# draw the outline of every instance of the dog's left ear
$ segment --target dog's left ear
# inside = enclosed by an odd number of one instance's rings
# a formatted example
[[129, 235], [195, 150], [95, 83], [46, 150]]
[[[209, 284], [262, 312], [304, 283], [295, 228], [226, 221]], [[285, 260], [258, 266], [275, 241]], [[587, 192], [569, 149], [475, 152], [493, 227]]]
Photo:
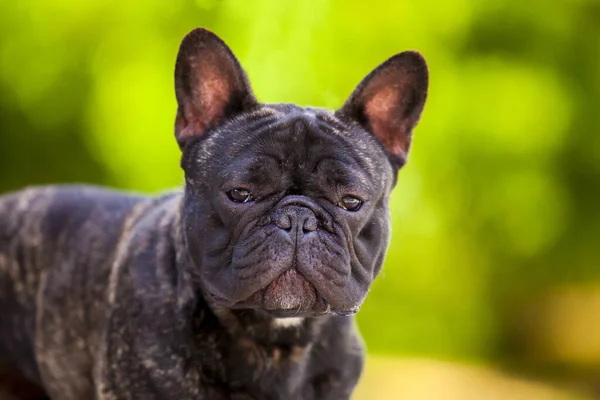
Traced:
[[428, 83], [428, 68], [425, 60], [420, 53], [412, 51], [406, 51], [390, 58], [369, 74], [356, 88], [342, 107], [336, 114], [339, 118], [358, 122], [366, 130], [375, 136], [385, 148], [393, 164], [398, 168], [406, 162], [412, 138], [412, 131], [418, 122], [423, 109], [427, 95]]
[[253, 94], [247, 77], [233, 53], [225, 43], [213, 33], [203, 28], [197, 28], [186, 35], [181, 44], [177, 58], [175, 70], [175, 85], [178, 108], [175, 126], [175, 136], [181, 149], [191, 140], [205, 135], [209, 129], [219, 124], [238, 113], [256, 106], [257, 102]]

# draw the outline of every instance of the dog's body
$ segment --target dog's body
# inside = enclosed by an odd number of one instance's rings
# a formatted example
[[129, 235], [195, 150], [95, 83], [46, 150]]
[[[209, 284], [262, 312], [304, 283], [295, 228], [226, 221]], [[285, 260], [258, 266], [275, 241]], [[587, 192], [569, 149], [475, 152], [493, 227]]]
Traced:
[[0, 197], [0, 364], [13, 366], [32, 381], [41, 385], [52, 399], [241, 399], [348, 399], [360, 375], [363, 359], [362, 343], [349, 316], [357, 311], [382, 264], [389, 237], [388, 199], [398, 169], [406, 160], [412, 131], [424, 106], [428, 73], [423, 59], [415, 53], [403, 53], [389, 60], [365, 79], [341, 110], [335, 113], [289, 105], [260, 105], [253, 97], [246, 78], [229, 49], [210, 32], [196, 29], [183, 41], [177, 61], [176, 86], [179, 109], [175, 128], [187, 181], [183, 192], [149, 198], [87, 187], [56, 187], [34, 188]]
[[211, 308], [195, 290], [191, 278], [184, 267], [179, 218], [182, 195], [171, 194], [157, 198], [144, 198], [84, 187], [30, 189], [5, 197], [0, 203], [0, 307], [2, 314], [0, 326], [0, 360], [16, 366], [33, 381], [43, 385], [52, 399], [231, 399], [324, 399], [328, 390], [334, 390], [337, 398], [346, 398], [359, 373], [362, 357], [361, 346], [349, 318], [334, 316], [307, 318], [297, 326], [277, 327], [275, 320], [242, 310], [234, 311], [219, 307]]

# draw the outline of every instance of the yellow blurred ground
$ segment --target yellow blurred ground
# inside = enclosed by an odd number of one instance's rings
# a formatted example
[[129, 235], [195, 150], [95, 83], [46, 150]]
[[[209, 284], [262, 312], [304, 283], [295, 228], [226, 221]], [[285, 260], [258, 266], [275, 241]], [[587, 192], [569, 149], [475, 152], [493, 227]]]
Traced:
[[486, 367], [470, 366], [438, 361], [422, 359], [398, 359], [378, 357], [369, 357], [363, 376], [352, 400], [483, 400], [584, 400], [592, 398], [563, 391], [548, 385], [510, 377]]

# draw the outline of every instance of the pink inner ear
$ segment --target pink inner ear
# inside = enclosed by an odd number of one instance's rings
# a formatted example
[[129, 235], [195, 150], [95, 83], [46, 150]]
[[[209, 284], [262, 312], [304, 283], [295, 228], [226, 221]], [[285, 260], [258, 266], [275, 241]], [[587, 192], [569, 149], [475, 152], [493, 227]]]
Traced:
[[402, 89], [395, 86], [388, 86], [375, 90], [375, 94], [366, 102], [364, 112], [370, 123], [372, 132], [391, 153], [398, 155], [405, 154], [408, 150], [410, 139], [406, 135], [401, 108], [402, 104], [402, 100], [401, 95]]
[[229, 81], [232, 77], [230, 71], [216, 71], [212, 66], [193, 63], [192, 68], [195, 76], [201, 77], [199, 84], [193, 87], [191, 96], [193, 100], [187, 104], [187, 108], [185, 112], [185, 118], [187, 122], [187, 126], [180, 132], [179, 136], [181, 139], [204, 133], [210, 127], [219, 121], [223, 115], [230, 99], [232, 89]]

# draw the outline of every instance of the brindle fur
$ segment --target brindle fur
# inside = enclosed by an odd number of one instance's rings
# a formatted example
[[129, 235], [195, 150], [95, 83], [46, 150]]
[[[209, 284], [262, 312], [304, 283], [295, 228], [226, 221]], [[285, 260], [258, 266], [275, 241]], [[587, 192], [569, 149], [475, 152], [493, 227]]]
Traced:
[[307, 399], [348, 398], [362, 366], [362, 345], [354, 330], [352, 318], [335, 316], [308, 318], [299, 326], [273, 329], [271, 318], [249, 311], [209, 307], [192, 281], [180, 232], [179, 209], [182, 197], [178, 192], [154, 198], [147, 198], [88, 187], [45, 187], [32, 188], [0, 198], [0, 361], [16, 366], [31, 381], [43, 386], [52, 399]]

